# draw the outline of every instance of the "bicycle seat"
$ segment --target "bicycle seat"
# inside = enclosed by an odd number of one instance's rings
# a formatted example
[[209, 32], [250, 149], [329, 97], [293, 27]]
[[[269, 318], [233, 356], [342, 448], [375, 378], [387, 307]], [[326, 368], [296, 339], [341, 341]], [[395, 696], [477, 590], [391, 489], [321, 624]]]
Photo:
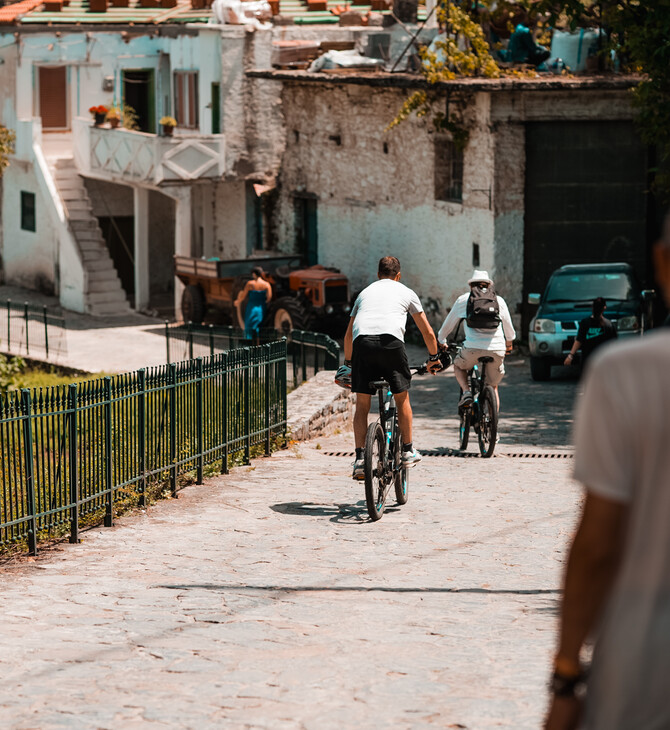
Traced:
[[388, 383], [383, 380], [379, 380], [381, 381], [372, 381], [369, 383], [369, 387], [376, 390], [382, 389], [388, 387]]
[[489, 356], [485, 356], [478, 358], [478, 361], [482, 363], [486, 363], [493, 362], [494, 358]]

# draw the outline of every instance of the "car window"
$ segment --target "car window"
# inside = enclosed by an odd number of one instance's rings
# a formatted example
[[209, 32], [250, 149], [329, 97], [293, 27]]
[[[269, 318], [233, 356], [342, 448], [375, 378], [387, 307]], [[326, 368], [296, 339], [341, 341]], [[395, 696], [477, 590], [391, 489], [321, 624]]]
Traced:
[[567, 273], [555, 274], [549, 283], [545, 298], [546, 303], [591, 301], [597, 297], [602, 297], [608, 300], [624, 301], [635, 298], [635, 291], [633, 283], [629, 275], [624, 272], [602, 273]]

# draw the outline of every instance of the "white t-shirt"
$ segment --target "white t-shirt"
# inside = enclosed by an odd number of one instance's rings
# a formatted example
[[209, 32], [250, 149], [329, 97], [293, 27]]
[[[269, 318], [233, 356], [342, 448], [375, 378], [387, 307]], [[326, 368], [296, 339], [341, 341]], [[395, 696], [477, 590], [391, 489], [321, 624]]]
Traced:
[[420, 300], [414, 291], [399, 282], [387, 278], [377, 280], [364, 289], [357, 298], [351, 313], [354, 318], [353, 327], [353, 340], [360, 335], [372, 335], [391, 334], [403, 342], [406, 324], [407, 314], [413, 315], [423, 311]]
[[[464, 323], [465, 340], [463, 346], [467, 348], [480, 349], [499, 354], [504, 356], [506, 351], [506, 340], [513, 341], [516, 335], [506, 303], [502, 297], [497, 296], [501, 321], [496, 330], [489, 330], [473, 328]], [[459, 296], [445, 319], [438, 333], [438, 341], [444, 343], [447, 337], [467, 315], [467, 303], [470, 295], [469, 291]]]
[[595, 354], [588, 365], [584, 393], [577, 407], [575, 435], [575, 476], [592, 494], [630, 505], [627, 539], [620, 571], [606, 607], [595, 648], [588, 692], [585, 727], [589, 730], [627, 730], [649, 728], [670, 728], [670, 476], [670, 330], [664, 329], [646, 336], [604, 347]]

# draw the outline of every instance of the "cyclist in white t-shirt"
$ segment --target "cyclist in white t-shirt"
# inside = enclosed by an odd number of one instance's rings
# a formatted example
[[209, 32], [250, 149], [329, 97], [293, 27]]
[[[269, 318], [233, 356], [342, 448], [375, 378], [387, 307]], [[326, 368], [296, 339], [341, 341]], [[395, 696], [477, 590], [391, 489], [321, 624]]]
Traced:
[[402, 441], [402, 465], [412, 467], [421, 460], [421, 455], [412, 445], [412, 414], [408, 392], [411, 376], [404, 345], [404, 335], [408, 313], [412, 316], [423, 337], [429, 353], [428, 367], [431, 372], [440, 369], [437, 341], [416, 293], [401, 283], [400, 263], [396, 257], [387, 256], [380, 259], [377, 280], [361, 292], [354, 305], [344, 342], [345, 364], [336, 377], [338, 384], [346, 384], [346, 378], [350, 373], [352, 390], [356, 395], [356, 406], [354, 418], [354, 430], [356, 453], [352, 478], [359, 480], [364, 479], [364, 448], [371, 397], [375, 393], [368, 383], [382, 379], [388, 381], [395, 398]]
[[[467, 326], [467, 306], [470, 292], [466, 292], [457, 298], [438, 332], [438, 342], [445, 343], [449, 335], [464, 321], [465, 340], [461, 349], [454, 360], [454, 375], [463, 392], [458, 407], [466, 406], [472, 403], [473, 397], [467, 381], [467, 372], [475, 366], [481, 356], [489, 356], [494, 359], [486, 369], [486, 380], [495, 390], [498, 408], [499, 404], [498, 386], [505, 372], [504, 361], [506, 353], [510, 352], [516, 335], [505, 299], [496, 295], [499, 312], [499, 325], [493, 329], [483, 329]], [[472, 277], [467, 282], [471, 289], [475, 287], [490, 288], [493, 295], [493, 282], [486, 271], [475, 270]]]

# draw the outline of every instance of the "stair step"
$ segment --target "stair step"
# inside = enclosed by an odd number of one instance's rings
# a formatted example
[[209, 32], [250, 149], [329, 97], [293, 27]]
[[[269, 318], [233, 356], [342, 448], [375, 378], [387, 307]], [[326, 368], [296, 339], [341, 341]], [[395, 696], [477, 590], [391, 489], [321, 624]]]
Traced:
[[118, 275], [109, 256], [105, 257], [101, 257], [94, 259], [89, 259], [86, 264], [86, 268], [89, 276], [101, 274], [107, 274], [108, 272], [112, 272], [116, 275]]
[[101, 249], [90, 249], [86, 248], [81, 250], [82, 258], [84, 261], [87, 269], [90, 261], [104, 261], [105, 263], [109, 262], [109, 256], [106, 252]]
[[119, 303], [127, 303], [126, 294], [119, 288], [112, 291], [88, 292], [86, 296], [88, 304], [98, 304], [96, 305]]
[[89, 218], [70, 218], [70, 225], [73, 231], [98, 231], [101, 237], [103, 232], [99, 229], [97, 219], [87, 217]]
[[[89, 275], [88, 282], [88, 296], [101, 293], [110, 293], [110, 294], [119, 292], [121, 288], [119, 279], [118, 278], [106, 280], [98, 280], [92, 279]], [[125, 300], [125, 295], [123, 297]]]
[[92, 316], [109, 316], [107, 317], [115, 316], [119, 316], [131, 314], [132, 310], [129, 305], [125, 306], [119, 306], [105, 307], [89, 306], [88, 312]]
[[88, 271], [88, 281], [115, 281], [120, 284], [120, 281], [116, 270], [110, 261], [110, 265], [107, 269], [98, 268]]

